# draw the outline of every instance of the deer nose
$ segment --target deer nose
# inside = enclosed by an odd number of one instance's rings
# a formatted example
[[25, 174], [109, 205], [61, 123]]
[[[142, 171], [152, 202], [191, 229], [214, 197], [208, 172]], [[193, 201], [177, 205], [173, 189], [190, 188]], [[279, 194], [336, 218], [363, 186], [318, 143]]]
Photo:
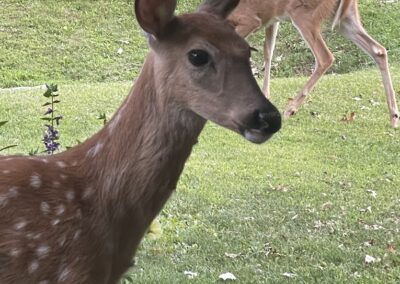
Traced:
[[258, 118], [261, 131], [262, 130], [268, 133], [275, 133], [280, 130], [281, 126], [281, 114], [277, 111], [273, 110], [275, 111], [259, 111], [258, 114]]

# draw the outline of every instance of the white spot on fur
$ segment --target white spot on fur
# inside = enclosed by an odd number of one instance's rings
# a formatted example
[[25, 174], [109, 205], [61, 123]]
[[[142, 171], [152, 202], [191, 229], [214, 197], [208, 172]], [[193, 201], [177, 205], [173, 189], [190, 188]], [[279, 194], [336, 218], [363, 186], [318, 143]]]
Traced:
[[7, 205], [8, 201], [8, 197], [4, 195], [0, 195], [0, 208], [1, 208]]
[[66, 241], [66, 236], [65, 235], [63, 236], [59, 239], [59, 243], [60, 247], [63, 247]]
[[36, 260], [32, 261], [29, 265], [28, 270], [29, 274], [31, 274], [35, 272], [39, 267], [39, 262]]
[[20, 230], [26, 227], [27, 223], [26, 220], [22, 219], [20, 220], [22, 221], [17, 222], [14, 226], [14, 227], [16, 230]]
[[18, 187], [11, 187], [9, 190], [9, 194], [8, 194], [10, 198], [14, 198], [17, 197], [18, 193]]
[[77, 209], [76, 216], [79, 220], [80, 219], [82, 218], [82, 210], [81, 209]]
[[41, 202], [40, 208], [43, 213], [47, 215], [50, 211], [50, 207], [48, 203], [46, 202]]
[[65, 168], [67, 165], [65, 162], [61, 161], [57, 161], [56, 164], [57, 166], [61, 168]]
[[62, 215], [65, 211], [65, 206], [61, 204], [57, 206], [56, 209], [56, 214], [57, 216]]
[[12, 248], [10, 251], [10, 256], [13, 257], [17, 257], [21, 254], [21, 250], [17, 248]]
[[36, 173], [34, 173], [30, 178], [30, 183], [31, 187], [35, 188], [36, 189], [40, 188], [42, 184], [41, 177]]
[[74, 242], [75, 241], [80, 237], [81, 231], [82, 230], [77, 230], [74, 235], [73, 238]]
[[68, 268], [64, 268], [60, 273], [58, 277], [58, 281], [61, 282], [63, 282], [67, 280], [71, 273], [71, 270], [67, 267]]
[[53, 187], [55, 188], [59, 188], [61, 184], [60, 183], [59, 181], [53, 181]]
[[34, 240], [38, 240], [41, 236], [41, 233], [38, 233], [34, 235], [33, 238]]
[[89, 186], [87, 187], [86, 187], [83, 193], [83, 198], [86, 199], [90, 197], [94, 192], [93, 187]]
[[87, 152], [86, 156], [89, 157], [94, 157], [100, 152], [104, 145], [103, 143], [99, 142]]
[[40, 160], [44, 163], [48, 163], [50, 162], [46, 159], [42, 159]]
[[68, 177], [64, 174], [60, 174], [60, 178], [63, 180], [66, 180], [67, 178]]
[[51, 225], [54, 226], [55, 226], [60, 223], [60, 219], [54, 219], [51, 221]]
[[50, 251], [50, 247], [47, 245], [40, 245], [36, 250], [36, 254], [39, 258], [43, 258], [47, 257]]
[[74, 161], [70, 164], [75, 167], [76, 165], [77, 167], [78, 162], [76, 161]]
[[111, 120], [108, 126], [108, 128], [110, 132], [110, 134], [112, 133], [117, 126], [121, 118], [121, 113], [122, 109], [121, 111], [117, 113], [115, 117]]
[[4, 174], [8, 174], [12, 172], [9, 170], [3, 170], [2, 173]]
[[73, 201], [73, 200], [75, 197], [75, 192], [71, 191], [67, 191], [66, 193], [66, 197], [69, 202]]

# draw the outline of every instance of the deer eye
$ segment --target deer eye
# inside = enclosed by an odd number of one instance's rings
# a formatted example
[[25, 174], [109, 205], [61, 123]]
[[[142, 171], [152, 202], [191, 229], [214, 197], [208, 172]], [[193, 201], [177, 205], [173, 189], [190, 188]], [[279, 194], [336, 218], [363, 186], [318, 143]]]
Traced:
[[190, 60], [191, 64], [197, 67], [203, 66], [209, 62], [209, 55], [206, 51], [202, 50], [191, 50], [188, 54], [189, 62]]

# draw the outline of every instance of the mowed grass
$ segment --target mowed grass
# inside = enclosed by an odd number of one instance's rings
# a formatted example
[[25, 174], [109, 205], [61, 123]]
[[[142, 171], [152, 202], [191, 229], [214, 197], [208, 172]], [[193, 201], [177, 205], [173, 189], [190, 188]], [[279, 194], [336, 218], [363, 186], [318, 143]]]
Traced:
[[[208, 123], [186, 166], [175, 194], [160, 215], [163, 233], [158, 240], [145, 239], [137, 255], [137, 265], [129, 271], [124, 283], [215, 283], [221, 273], [232, 272], [237, 278], [237, 283], [399, 283], [400, 279], [400, 167], [399, 131], [391, 129], [382, 87], [377, 70], [368, 70], [346, 75], [325, 76], [297, 116], [284, 122], [282, 130], [267, 144], [254, 145], [239, 136], [212, 123]], [[122, 83], [74, 84], [60, 86], [61, 100], [59, 111], [65, 118], [60, 128], [63, 147], [85, 139], [101, 127], [101, 122], [95, 119], [98, 112], [106, 112], [110, 117], [130, 89], [131, 82]], [[0, 130], [0, 145], [19, 143], [18, 147], [8, 153], [25, 153], [41, 144], [41, 115], [42, 91], [14, 92], [1, 91], [0, 119], [11, 121]], [[306, 78], [276, 79], [272, 82], [273, 101], [282, 111], [289, 98], [302, 86]], [[400, 69], [396, 65], [392, 70], [396, 90], [400, 89]], [[343, 116], [355, 111], [356, 115], [354, 122], [342, 122]], [[196, 272], [199, 276], [189, 280], [184, 271]], [[365, 264], [367, 254], [375, 259], [373, 263]]]
[[[0, 88], [39, 85], [50, 80], [61, 82], [79, 81], [84, 82], [109, 82], [129, 80], [138, 74], [148, 46], [142, 32], [133, 16], [133, 0], [119, 0], [95, 1], [79, 0], [69, 1], [47, 0], [0, 0]], [[360, 0], [359, 7], [364, 26], [373, 37], [387, 47], [390, 62], [400, 64], [400, 2], [383, 0]], [[272, 71], [273, 77], [287, 77], [300, 74], [309, 74], [314, 66], [314, 60], [311, 52], [291, 23], [283, 23], [279, 31]], [[336, 58], [336, 63], [328, 72], [344, 73], [373, 65], [372, 61], [352, 43], [345, 39], [336, 32], [332, 32], [328, 24], [321, 30]], [[195, 10], [201, 0], [179, 0], [177, 14]], [[250, 44], [262, 52], [265, 32], [262, 30], [249, 37]], [[263, 53], [254, 53], [253, 59], [260, 70], [263, 63]]]

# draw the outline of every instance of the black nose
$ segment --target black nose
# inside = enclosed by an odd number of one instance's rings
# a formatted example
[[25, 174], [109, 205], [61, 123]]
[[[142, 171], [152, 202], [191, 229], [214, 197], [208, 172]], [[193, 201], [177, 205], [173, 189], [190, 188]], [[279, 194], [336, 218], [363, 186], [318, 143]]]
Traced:
[[281, 114], [277, 111], [273, 110], [275, 111], [259, 111], [257, 116], [259, 121], [260, 129], [268, 133], [275, 133], [280, 130], [281, 126]]

